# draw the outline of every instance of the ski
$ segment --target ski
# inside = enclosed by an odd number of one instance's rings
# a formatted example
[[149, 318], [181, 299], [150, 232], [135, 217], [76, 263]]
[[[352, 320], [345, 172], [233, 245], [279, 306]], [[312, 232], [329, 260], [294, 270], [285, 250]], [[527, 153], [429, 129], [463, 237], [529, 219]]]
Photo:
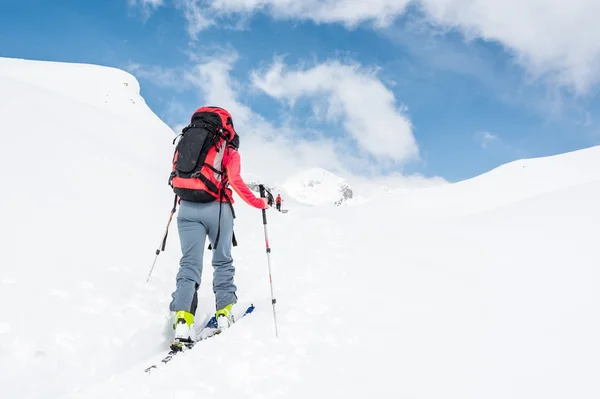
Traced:
[[[159, 363], [147, 367], [144, 371], [148, 374], [153, 370], [158, 368], [159, 364], [165, 364], [171, 361], [177, 354], [189, 351], [195, 347], [197, 343], [220, 334], [223, 331], [217, 328], [216, 316], [212, 316], [209, 320], [196, 335], [195, 341], [188, 343], [184, 343], [178, 347], [172, 347], [169, 351], [166, 356], [161, 359]], [[235, 318], [234, 324], [242, 318], [251, 313], [255, 308], [252, 303], [241, 316]]]

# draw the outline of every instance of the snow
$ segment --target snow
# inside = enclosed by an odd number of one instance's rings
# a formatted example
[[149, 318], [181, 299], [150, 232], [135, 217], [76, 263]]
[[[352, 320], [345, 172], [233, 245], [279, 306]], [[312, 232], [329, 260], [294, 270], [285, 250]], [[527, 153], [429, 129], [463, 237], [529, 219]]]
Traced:
[[[270, 209], [268, 219], [279, 337], [275, 337], [261, 213], [237, 201], [236, 235], [240, 245], [234, 249], [238, 295], [244, 305], [252, 301], [257, 310], [220, 336], [199, 344], [195, 349], [149, 375], [142, 370], [164, 356], [168, 329], [168, 305], [179, 258], [176, 222], [172, 223], [166, 251], [160, 254], [150, 282], [146, 279], [173, 203], [167, 183], [173, 134], [140, 99], [136, 80], [125, 72], [93, 66], [0, 59], [0, 157], [3, 188], [0, 203], [3, 247], [0, 270], [0, 390], [2, 398], [263, 398], [348, 397], [497, 399], [516, 398], [599, 398], [600, 311], [597, 230], [600, 220], [600, 147], [544, 158], [514, 162], [467, 181], [430, 188], [397, 190], [350, 207], [299, 206], [285, 215]], [[210, 262], [207, 257], [197, 319], [208, 317], [214, 310]]]
[[318, 168], [311, 168], [289, 177], [282, 187], [288, 196], [301, 203], [314, 206], [321, 206], [334, 205], [352, 197], [352, 190], [344, 179], [324, 169]]
[[167, 184], [172, 133], [140, 100], [137, 83], [131, 75], [114, 69], [92, 66], [0, 59], [0, 118], [2, 137], [0, 148], [0, 170], [3, 186], [0, 204], [3, 249], [0, 282], [0, 384], [5, 398], [55, 397], [88, 381], [104, 378], [132, 364], [126, 355], [131, 344], [142, 354], [150, 355], [157, 347], [152, 345], [155, 338], [148, 334], [137, 337], [137, 331], [127, 331], [127, 323], [133, 319], [141, 330], [160, 325], [160, 307], [148, 298], [162, 299], [164, 293], [140, 278], [144, 268], [149, 269], [153, 254], [172, 203]]
[[489, 172], [471, 179], [448, 185], [440, 185], [417, 190], [405, 189], [396, 190], [396, 196], [386, 196], [387, 200], [386, 205], [396, 207], [400, 211], [405, 210], [411, 217], [444, 218], [463, 216], [490, 210], [564, 188], [571, 187], [598, 180], [598, 158], [600, 151], [597, 146], [573, 152], [547, 157], [515, 161], [501, 166]]

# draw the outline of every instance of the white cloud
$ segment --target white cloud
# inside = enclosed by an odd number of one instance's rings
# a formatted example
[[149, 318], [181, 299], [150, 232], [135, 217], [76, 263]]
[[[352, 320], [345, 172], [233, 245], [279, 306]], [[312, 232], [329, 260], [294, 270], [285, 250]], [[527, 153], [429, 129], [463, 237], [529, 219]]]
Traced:
[[176, 7], [182, 10], [185, 17], [188, 23], [188, 28], [187, 26], [188, 33], [193, 40], [197, 40], [199, 32], [208, 28], [215, 23], [214, 19], [210, 18], [211, 13], [209, 13], [207, 17], [203, 11], [211, 8], [206, 5], [204, 0], [175, 0]]
[[468, 37], [476, 37], [499, 42], [513, 52], [517, 60], [535, 76], [548, 76], [557, 83], [571, 85], [576, 91], [583, 92], [600, 80], [600, 25], [597, 20], [600, 13], [600, 2], [593, 0], [573, 0], [566, 2], [562, 0], [505, 0], [501, 1], [487, 0], [423, 0], [421, 2], [433, 21], [441, 25], [457, 28]]
[[[335, 170], [343, 169], [342, 163], [332, 140], [326, 138], [310, 141], [298, 139], [297, 132], [285, 126], [275, 126], [254, 111], [240, 100], [240, 95], [244, 90], [242, 84], [232, 79], [230, 72], [237, 58], [236, 53], [227, 53], [199, 63], [182, 74], [185, 82], [197, 89], [202, 100], [200, 105], [215, 105], [223, 107], [231, 113], [240, 138], [243, 169], [262, 176], [267, 176], [277, 181], [281, 181], [291, 174], [313, 165]], [[194, 110], [190, 110], [190, 115]]]
[[186, 11], [185, 17], [188, 21], [188, 31], [193, 39], [197, 39], [197, 33], [213, 25], [216, 18], [235, 15], [243, 17], [258, 12], [266, 12], [278, 19], [302, 19], [311, 20], [317, 23], [341, 23], [350, 28], [356, 27], [360, 23], [369, 22], [379, 27], [387, 26], [398, 16], [404, 12], [406, 7], [413, 0], [304, 0], [300, 1], [296, 0], [174, 0], [178, 6]]
[[[255, 86], [274, 98], [290, 101], [292, 105], [299, 97], [307, 97], [316, 102], [325, 101], [327, 119], [333, 121], [341, 121], [345, 131], [357, 142], [360, 148], [373, 156], [382, 158], [383, 161], [391, 161], [399, 163], [418, 159], [418, 148], [412, 132], [412, 125], [409, 119], [404, 115], [402, 106], [397, 106], [394, 95], [376, 76], [375, 72], [362, 68], [357, 65], [345, 64], [335, 61], [320, 64], [308, 69], [290, 69], [280, 61], [276, 61], [265, 71], [252, 73], [252, 81]], [[318, 111], [319, 105], [312, 108]]]
[[128, 0], [129, 5], [132, 6], [148, 7], [153, 8], [157, 8], [162, 5], [164, 4], [164, 0]]
[[584, 93], [600, 81], [600, 24], [597, 20], [600, 13], [600, 2], [596, 0], [573, 0], [566, 2], [562, 0], [455, 0], [296, 0], [176, 0], [180, 3], [190, 4], [192, 18], [188, 17], [190, 34], [195, 38], [199, 31], [210, 26], [216, 18], [230, 16], [246, 16], [258, 12], [265, 12], [278, 19], [296, 19], [309, 20], [319, 23], [340, 23], [352, 28], [361, 23], [369, 23], [377, 28], [389, 26], [395, 19], [407, 12], [407, 5], [417, 5], [424, 11], [426, 20], [444, 29], [453, 28], [463, 33], [468, 39], [477, 38], [498, 42], [505, 47], [534, 78], [542, 77], [555, 84], [572, 88], [576, 93]]
[[202, 97], [207, 104], [219, 105], [229, 110], [235, 117], [237, 124], [241, 123], [242, 125], [250, 123], [254, 116], [249, 107], [239, 102], [237, 93], [242, 90], [241, 84], [233, 80], [230, 75], [233, 64], [237, 61], [237, 54], [233, 53], [228, 53], [215, 57], [210, 57], [208, 61], [199, 63], [184, 73], [185, 80], [200, 90]]
[[[289, 121], [280, 126], [267, 120], [243, 102], [244, 95], [250, 90], [245, 84], [232, 78], [232, 69], [237, 59], [237, 53], [227, 52], [203, 59], [195, 59], [196, 64], [191, 67], [172, 70], [150, 67], [137, 66], [131, 71], [134, 75], [149, 77], [154, 75], [167, 78], [152, 81], [170, 87], [178, 83], [170, 77], [179, 76], [179, 86], [194, 89], [198, 95], [198, 103], [193, 105], [186, 113], [186, 117], [179, 123], [169, 122], [178, 130], [188, 119], [197, 107], [203, 105], [215, 105], [224, 107], [231, 112], [236, 129], [240, 135], [243, 173], [250, 173], [266, 177], [275, 182], [281, 182], [294, 173], [313, 167], [321, 167], [340, 175], [349, 176], [356, 175], [357, 170], [371, 179], [376, 179], [382, 176], [380, 164], [364, 154], [357, 154], [349, 149], [347, 140], [334, 139], [304, 127], [302, 121], [281, 109], [282, 119]], [[343, 80], [351, 91], [358, 90], [369, 96], [382, 96], [370, 105], [387, 107], [383, 112], [368, 108], [366, 113], [357, 108], [358, 114], [371, 115], [375, 119], [383, 118], [394, 121], [404, 126], [407, 122], [398, 110], [393, 107], [393, 98], [374, 76], [357, 67], [349, 67], [345, 71], [342, 65], [338, 65], [341, 69], [340, 77], [348, 75], [350, 80]], [[348, 104], [340, 100], [339, 108], [330, 112], [330, 116], [348, 121], [358, 117], [357, 125], [364, 126], [365, 121], [364, 117], [347, 116], [345, 107], [353, 107], [356, 101], [358, 107], [366, 105], [351, 92]], [[337, 89], [325, 88], [329, 98], [342, 92]], [[413, 181], [422, 184], [423, 179], [408, 179], [402, 176], [402, 184]], [[369, 132], [370, 137], [378, 138], [379, 132]], [[327, 63], [323, 67], [330, 68], [336, 63]], [[174, 111], [181, 113], [179, 105]], [[382, 122], [374, 121], [376, 126]], [[282, 74], [276, 78], [285, 78]], [[315, 83], [320, 85], [321, 79]]]
[[134, 7], [139, 7], [144, 15], [145, 18], [149, 17], [151, 13], [164, 4], [164, 0], [128, 0], [129, 6]]
[[212, 0], [211, 9], [224, 13], [248, 13], [260, 11], [267, 11], [277, 18], [285, 19], [292, 18], [309, 19], [319, 23], [325, 23], [340, 22], [351, 28], [362, 22], [369, 21], [378, 26], [386, 26], [396, 17], [402, 14], [411, 0], [373, 0], [367, 1], [359, 0], [232, 0]]
[[488, 147], [491, 143], [499, 141], [499, 137], [486, 131], [487, 132], [483, 132], [480, 136], [481, 145], [484, 149]]

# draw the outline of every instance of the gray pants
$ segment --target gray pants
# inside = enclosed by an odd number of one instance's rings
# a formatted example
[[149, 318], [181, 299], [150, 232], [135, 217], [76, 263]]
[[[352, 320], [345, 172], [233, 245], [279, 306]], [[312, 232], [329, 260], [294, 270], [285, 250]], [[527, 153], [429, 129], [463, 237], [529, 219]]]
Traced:
[[231, 254], [233, 230], [233, 215], [229, 204], [216, 202], [206, 203], [196, 203], [181, 200], [177, 221], [182, 253], [179, 270], [176, 277], [176, 289], [172, 294], [172, 300], [170, 304], [170, 311], [184, 310], [195, 314], [197, 305], [197, 291], [201, 282], [204, 252], [206, 245], [206, 235], [214, 246], [219, 224], [219, 207], [221, 207], [220, 234], [217, 249], [212, 248], [213, 284], [213, 291], [215, 295], [217, 310], [237, 302], [236, 289], [234, 282], [235, 271]]

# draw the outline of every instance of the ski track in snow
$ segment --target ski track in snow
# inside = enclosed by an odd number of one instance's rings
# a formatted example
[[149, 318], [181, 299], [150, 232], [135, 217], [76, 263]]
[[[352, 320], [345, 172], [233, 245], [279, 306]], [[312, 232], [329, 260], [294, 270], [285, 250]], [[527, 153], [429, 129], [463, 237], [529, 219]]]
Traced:
[[[143, 370], [165, 355], [169, 333], [168, 306], [180, 255], [175, 220], [171, 227], [166, 252], [161, 253], [149, 284], [145, 281], [173, 201], [165, 183], [170, 166], [172, 132], [143, 104], [135, 78], [121, 71], [87, 66], [0, 59], [0, 121], [4, 134], [0, 154], [5, 186], [18, 188], [0, 196], [4, 249], [0, 278], [0, 388], [3, 398], [192, 398], [217, 396], [223, 398], [389, 397], [394, 398], [526, 399], [599, 398], [600, 348], [597, 229], [600, 222], [600, 147], [553, 157], [515, 162], [465, 182], [429, 188], [395, 191], [354, 206], [326, 208], [299, 206], [286, 215], [270, 210], [268, 216], [279, 338], [275, 338], [261, 215], [238, 201], [236, 227], [239, 246], [233, 250], [240, 303], [254, 302], [255, 311], [218, 337], [211, 338], [148, 376]], [[210, 254], [207, 250], [197, 320], [205, 320], [214, 310]], [[32, 109], [47, 128], [19, 134]], [[24, 162], [15, 148], [27, 148], [34, 162]], [[45, 176], [31, 186], [29, 178], [42, 170]]]

